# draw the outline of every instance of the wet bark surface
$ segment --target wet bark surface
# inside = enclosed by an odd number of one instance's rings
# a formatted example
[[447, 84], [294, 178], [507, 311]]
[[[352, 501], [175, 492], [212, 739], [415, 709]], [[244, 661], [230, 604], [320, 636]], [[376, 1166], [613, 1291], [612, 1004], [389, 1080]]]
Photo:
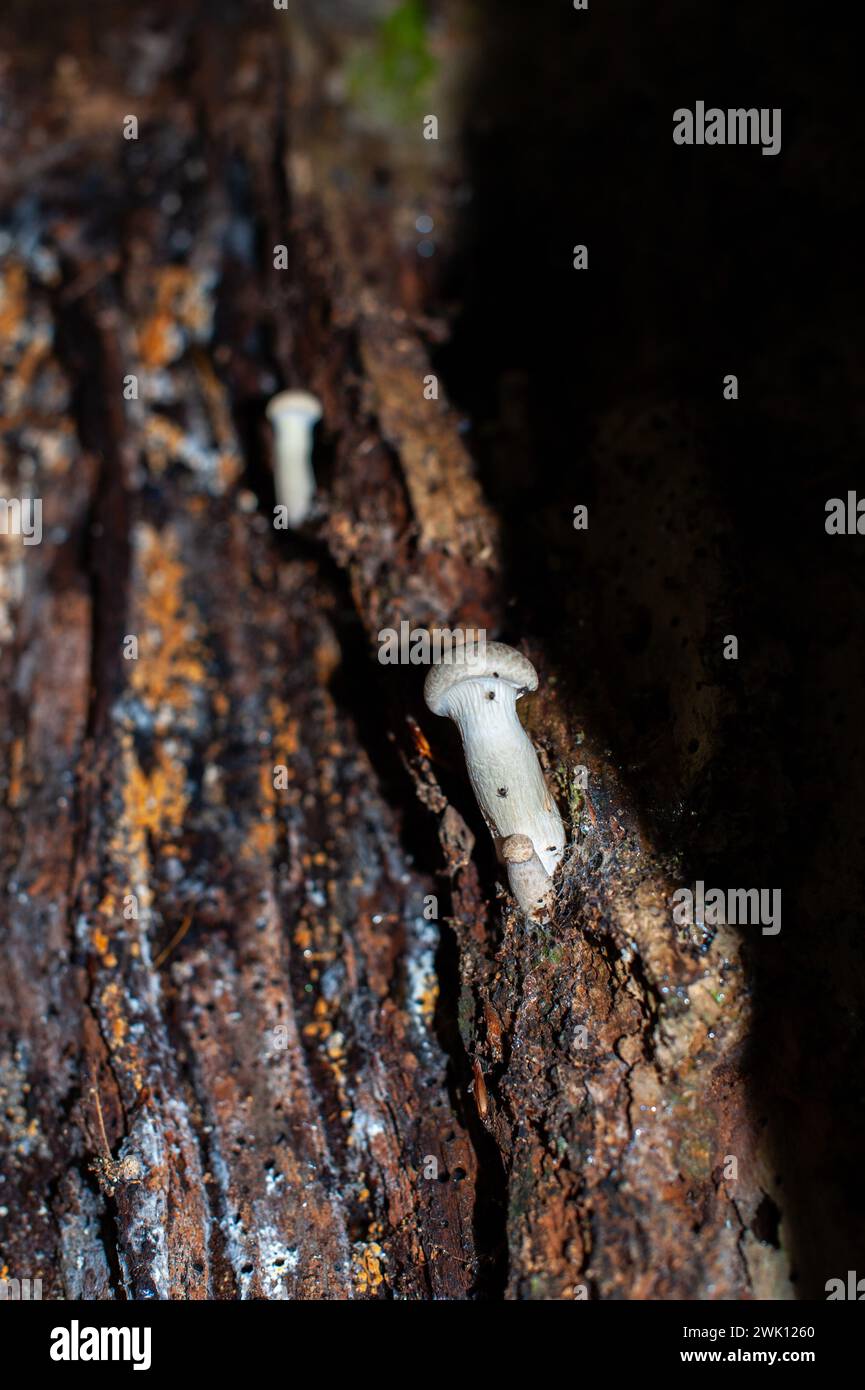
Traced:
[[[2, 83], [0, 493], [43, 498], [43, 544], [0, 535], [0, 849], [5, 886], [0, 939], [0, 1276], [42, 1278], [45, 1298], [719, 1298], [812, 1296], [854, 1264], [863, 1221], [854, 1168], [861, 1137], [862, 954], [856, 927], [856, 688], [862, 676], [859, 551], [825, 551], [824, 496], [845, 494], [860, 423], [841, 386], [855, 373], [836, 312], [843, 271], [828, 272], [824, 296], [788, 309], [784, 273], [798, 284], [829, 242], [785, 250], [760, 321], [784, 345], [739, 345], [732, 328], [758, 263], [707, 218], [718, 188], [692, 189], [675, 294], [660, 289], [656, 231], [628, 253], [629, 201], [674, 203], [679, 173], [645, 162], [638, 139], [614, 188], [598, 155], [583, 153], [581, 192], [559, 182], [572, 140], [602, 151], [610, 78], [634, 83], [633, 118], [663, 109], [683, 63], [658, 9], [611, 55], [611, 21], [578, 44], [566, 21], [444, 4], [394, 53], [378, 7], [336, 4], [281, 12], [229, 3], [118, 13], [88, 5], [46, 33], [31, 6], [1, 21]], [[380, 632], [410, 627], [475, 627], [522, 647], [539, 668], [540, 692], [520, 704], [569, 831], [551, 923], [528, 928], [505, 890], [452, 727], [422, 705], [423, 668], [377, 662]], [[284, 383], [321, 397], [317, 512], [300, 532], [276, 531], [266, 400]], [[783, 933], [676, 927], [670, 894], [692, 881], [784, 888]], [[819, 129], [785, 173], [786, 214], [815, 203], [842, 225], [849, 210], [823, 171]], [[710, 390], [733, 352], [759, 398], [731, 420]], [[588, 292], [559, 275], [576, 240], [607, 251]], [[826, 353], [826, 399], [801, 403], [786, 379]], [[732, 196], [769, 217], [773, 200], [726, 153]], [[745, 256], [747, 286], [721, 315], [735, 254]], [[805, 74], [806, 32], [782, 93], [792, 106]], [[780, 453], [800, 465], [804, 484], [754, 462]], [[720, 334], [691, 356], [694, 326], [715, 314]], [[432, 218], [437, 255], [418, 256], [418, 216]], [[779, 506], [789, 530], [767, 537], [758, 517]], [[815, 578], [790, 611], [790, 582], [802, 567]], [[744, 660], [722, 660], [723, 634], [739, 633]], [[420, 135], [428, 111], [440, 113], [440, 141]], [[575, 504], [590, 504], [589, 531], [573, 530]], [[838, 467], [813, 463], [818, 436]]]

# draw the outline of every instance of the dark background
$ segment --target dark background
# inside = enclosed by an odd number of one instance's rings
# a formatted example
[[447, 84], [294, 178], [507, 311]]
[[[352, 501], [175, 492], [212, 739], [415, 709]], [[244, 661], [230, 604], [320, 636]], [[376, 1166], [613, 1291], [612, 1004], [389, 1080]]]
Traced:
[[[808, 1289], [812, 1270], [855, 1267], [863, 1214], [863, 845], [863, 536], [829, 537], [824, 503], [863, 485], [863, 122], [860, 63], [839, 7], [802, 4], [603, 4], [578, 17], [564, 4], [506, 3], [486, 6], [485, 44], [465, 133], [477, 196], [451, 289], [466, 305], [458, 331], [442, 360], [449, 387], [480, 418], [501, 414], [501, 373], [511, 373], [517, 443], [484, 453], [484, 484], [505, 517], [517, 619], [590, 682], [593, 713], [625, 767], [648, 824], [662, 843], [683, 848], [684, 882], [783, 889], [783, 928], [776, 938], [751, 934], [757, 1022], [749, 1064], [758, 1119], [771, 1130], [780, 1187], [794, 1212], [796, 1275]], [[782, 108], [782, 147], [774, 158], [753, 147], [681, 147], [672, 143], [673, 110], [708, 106]], [[589, 533], [571, 530], [573, 505], [589, 504]], [[588, 245], [589, 271], [571, 270], [571, 246]], [[738, 662], [720, 658], [727, 633], [739, 637]], [[724, 693], [712, 709], [700, 704], [707, 679]], [[772, 1240], [778, 1213], [766, 1198], [763, 1237]], [[738, 375], [739, 400], [723, 400], [723, 377]]]

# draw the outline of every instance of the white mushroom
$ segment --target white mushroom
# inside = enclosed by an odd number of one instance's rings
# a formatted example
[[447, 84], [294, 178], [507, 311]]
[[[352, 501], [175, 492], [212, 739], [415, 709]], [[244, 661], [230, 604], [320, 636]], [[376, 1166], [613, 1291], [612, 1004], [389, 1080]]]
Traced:
[[493, 837], [501, 860], [503, 841], [512, 836], [528, 837], [545, 874], [552, 875], [563, 854], [565, 836], [561, 817], [547, 786], [533, 744], [520, 723], [515, 703], [525, 692], [537, 689], [537, 674], [530, 661], [514, 648], [498, 642], [487, 642], [482, 655], [462, 649], [450, 663], [434, 666], [427, 675], [424, 690], [425, 701], [432, 712], [452, 718], [458, 727], [463, 745], [468, 773], [478, 803]]
[[316, 396], [304, 391], [291, 390], [278, 393], [268, 403], [266, 413], [274, 429], [276, 454], [274, 474], [276, 503], [285, 506], [288, 523], [292, 526], [300, 525], [309, 514], [315, 490], [315, 480], [312, 465], [313, 430], [322, 415], [322, 405]]
[[508, 877], [511, 889], [521, 910], [537, 922], [548, 920], [554, 894], [552, 880], [541, 862], [530, 838], [520, 833], [505, 838], [501, 846], [502, 857], [508, 868]]

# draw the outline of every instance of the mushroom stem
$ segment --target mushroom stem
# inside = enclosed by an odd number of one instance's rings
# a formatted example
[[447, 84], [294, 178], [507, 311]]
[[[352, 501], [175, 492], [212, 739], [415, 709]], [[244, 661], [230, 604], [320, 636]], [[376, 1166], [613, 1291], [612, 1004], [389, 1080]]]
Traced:
[[267, 414], [273, 426], [275, 454], [274, 484], [277, 503], [285, 507], [287, 522], [293, 527], [300, 525], [309, 514], [316, 487], [312, 463], [313, 437], [314, 426], [321, 417], [321, 402], [309, 393], [300, 391], [285, 391], [273, 397], [267, 406]]
[[523, 834], [514, 834], [504, 839], [501, 848], [502, 857], [507, 867], [510, 887], [522, 912], [535, 921], [546, 921], [549, 917], [553, 894], [552, 880], [540, 860], [529, 837]]
[[315, 490], [315, 481], [311, 459], [311, 431], [309, 423], [294, 415], [281, 421], [276, 460], [275, 490], [278, 503], [285, 505], [289, 524], [299, 525], [308, 515]]
[[486, 643], [483, 658], [469, 657], [463, 652], [455, 661], [432, 668], [425, 683], [425, 699], [432, 712], [451, 717], [457, 725], [462, 739], [469, 778], [500, 858], [503, 840], [514, 835], [528, 836], [547, 875], [553, 873], [564, 852], [564, 830], [559, 812], [549, 791], [534, 748], [519, 719], [515, 703], [524, 692], [537, 688], [537, 676], [532, 664], [515, 649], [500, 643]]

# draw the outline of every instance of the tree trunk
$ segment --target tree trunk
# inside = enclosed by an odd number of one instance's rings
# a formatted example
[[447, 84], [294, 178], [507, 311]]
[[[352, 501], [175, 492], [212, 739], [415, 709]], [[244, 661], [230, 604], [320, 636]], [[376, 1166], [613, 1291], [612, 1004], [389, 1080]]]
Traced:
[[[717, 502], [712, 460], [685, 402], [632, 381], [593, 404], [578, 475], [527, 492], [530, 369], [517, 358], [476, 463], [464, 429], [478, 319], [455, 320], [451, 292], [468, 182], [495, 208], [508, 163], [484, 175], [484, 138], [463, 110], [487, 81], [479, 37], [458, 5], [436, 6], [426, 40], [437, 70], [425, 87], [426, 48], [403, 36], [417, 80], [391, 89], [378, 7], [335, 3], [280, 12], [245, 3], [157, 8], [149, 18], [89, 4], [54, 18], [47, 34], [25, 4], [3, 20], [2, 49], [23, 55], [5, 77], [3, 262], [2, 494], [43, 499], [43, 543], [0, 537], [3, 906], [0, 1036], [0, 1261], [9, 1277], [41, 1277], [48, 1298], [792, 1298], [791, 1274], [818, 1282], [842, 1247], [831, 1234], [810, 1266], [797, 1250], [796, 1204], [783, 1196], [782, 1125], [765, 1125], [752, 940], [732, 927], [677, 928], [670, 898], [708, 856], [676, 806], [697, 806], [750, 705], [720, 655], [740, 594], [722, 545], [693, 546]], [[504, 888], [452, 728], [422, 705], [423, 668], [379, 663], [380, 634], [409, 627], [475, 627], [521, 646], [540, 670], [540, 691], [520, 705], [565, 819], [570, 843], [549, 926], [528, 928]], [[317, 512], [298, 532], [275, 529], [267, 398], [285, 383], [321, 397]], [[507, 369], [489, 323], [484, 382]], [[725, 786], [705, 814], [717, 826], [738, 799]], [[592, 501], [589, 532], [573, 530], [573, 505]], [[423, 115], [438, 113], [440, 140], [423, 140]], [[665, 554], [644, 519], [659, 505]], [[806, 1190], [811, 1152], [787, 1184]], [[518, 35], [500, 61], [518, 63]]]

